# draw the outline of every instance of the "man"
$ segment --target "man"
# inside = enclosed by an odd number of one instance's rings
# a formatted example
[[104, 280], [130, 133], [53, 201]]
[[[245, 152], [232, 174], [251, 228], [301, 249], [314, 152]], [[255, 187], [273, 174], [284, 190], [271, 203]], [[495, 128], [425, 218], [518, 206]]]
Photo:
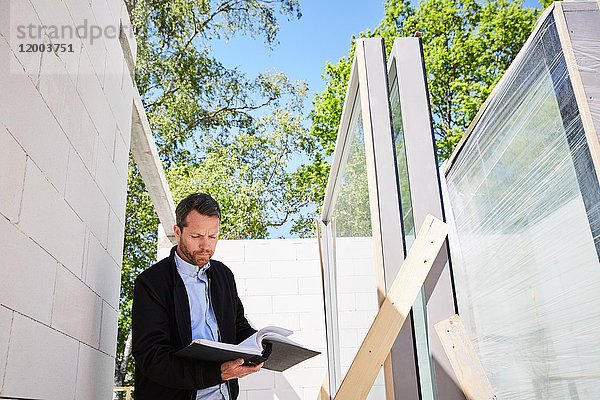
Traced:
[[202, 338], [234, 344], [238, 344], [255, 332], [245, 317], [243, 306], [239, 298], [232, 272], [222, 263], [211, 259], [218, 240], [221, 213], [217, 202], [207, 194], [195, 193], [182, 200], [176, 208], [176, 225], [174, 229], [178, 244], [171, 251], [169, 256], [146, 270], [136, 278], [132, 311], [133, 337], [133, 355], [136, 361], [135, 380], [135, 400], [235, 400], [239, 392], [237, 379], [259, 370], [261, 366], [243, 366], [243, 358], [221, 364], [180, 358], [173, 354], [187, 345], [194, 339]]

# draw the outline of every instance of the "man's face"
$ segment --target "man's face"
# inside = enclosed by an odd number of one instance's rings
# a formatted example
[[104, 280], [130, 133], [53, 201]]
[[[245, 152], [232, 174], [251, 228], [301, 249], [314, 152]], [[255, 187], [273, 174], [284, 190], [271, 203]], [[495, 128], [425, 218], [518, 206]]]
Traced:
[[208, 216], [202, 215], [193, 209], [186, 217], [186, 226], [181, 229], [178, 225], [174, 226], [174, 230], [178, 243], [177, 251], [179, 256], [186, 261], [196, 266], [202, 267], [208, 262], [214, 253], [218, 239], [220, 219], [216, 216]]

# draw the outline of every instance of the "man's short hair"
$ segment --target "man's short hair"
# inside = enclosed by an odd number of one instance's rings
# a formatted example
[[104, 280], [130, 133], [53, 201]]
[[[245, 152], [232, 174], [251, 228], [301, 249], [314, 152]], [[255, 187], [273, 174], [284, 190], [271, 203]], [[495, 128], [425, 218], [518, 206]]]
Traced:
[[187, 225], [186, 220], [187, 215], [193, 210], [195, 210], [202, 215], [211, 217], [216, 215], [221, 221], [221, 212], [218, 204], [210, 195], [203, 193], [193, 193], [184, 198], [177, 206], [175, 211], [176, 217], [176, 223], [181, 229]]

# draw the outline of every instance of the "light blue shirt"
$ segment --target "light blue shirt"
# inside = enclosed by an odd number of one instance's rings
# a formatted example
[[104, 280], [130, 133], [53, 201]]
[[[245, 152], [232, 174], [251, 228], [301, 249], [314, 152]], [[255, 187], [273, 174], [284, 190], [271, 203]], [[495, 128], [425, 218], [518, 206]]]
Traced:
[[[218, 325], [210, 301], [208, 280], [206, 271], [210, 266], [210, 262], [200, 268], [189, 263], [184, 260], [175, 252], [175, 260], [178, 272], [184, 282], [189, 301], [191, 326], [192, 332], [192, 340], [199, 339], [207, 339], [215, 341], [219, 341]], [[226, 400], [230, 399], [227, 385], [224, 383], [215, 386], [199, 390], [197, 392], [196, 400]]]

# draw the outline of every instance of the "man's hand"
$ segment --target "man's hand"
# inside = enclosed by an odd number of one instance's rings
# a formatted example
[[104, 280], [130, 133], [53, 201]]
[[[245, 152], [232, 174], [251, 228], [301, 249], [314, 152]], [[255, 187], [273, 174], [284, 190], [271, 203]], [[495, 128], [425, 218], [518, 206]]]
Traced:
[[224, 381], [227, 380], [244, 377], [252, 373], [258, 372], [262, 368], [263, 363], [255, 366], [243, 366], [244, 361], [243, 357], [238, 359], [226, 362], [221, 365], [221, 377]]

